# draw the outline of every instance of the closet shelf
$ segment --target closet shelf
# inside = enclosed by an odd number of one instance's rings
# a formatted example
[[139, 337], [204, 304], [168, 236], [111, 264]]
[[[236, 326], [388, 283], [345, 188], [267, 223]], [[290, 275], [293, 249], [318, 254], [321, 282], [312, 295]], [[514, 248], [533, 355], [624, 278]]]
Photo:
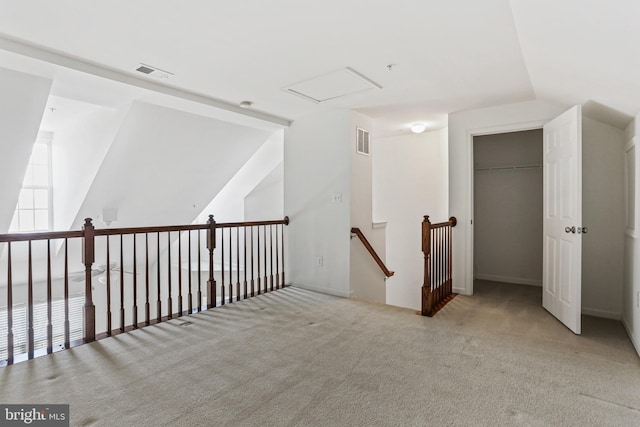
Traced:
[[540, 169], [542, 168], [542, 164], [535, 164], [531, 165], [522, 165], [504, 166], [500, 166], [484, 168], [475, 168], [475, 171], [487, 171], [508, 170], [512, 170], [535, 169]]

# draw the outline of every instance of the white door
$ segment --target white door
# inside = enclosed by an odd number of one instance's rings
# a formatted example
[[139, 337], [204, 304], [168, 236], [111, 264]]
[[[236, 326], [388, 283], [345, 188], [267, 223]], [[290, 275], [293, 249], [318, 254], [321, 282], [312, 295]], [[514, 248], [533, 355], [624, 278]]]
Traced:
[[582, 116], [580, 106], [575, 106], [544, 126], [543, 167], [544, 174], [543, 183], [543, 307], [575, 333], [581, 334], [581, 284], [582, 214]]

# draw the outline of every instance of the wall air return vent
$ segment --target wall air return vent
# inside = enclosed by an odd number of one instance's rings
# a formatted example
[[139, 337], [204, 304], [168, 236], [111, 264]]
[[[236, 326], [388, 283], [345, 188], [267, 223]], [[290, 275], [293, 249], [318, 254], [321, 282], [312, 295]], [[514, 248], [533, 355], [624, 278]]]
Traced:
[[369, 131], [365, 130], [361, 128], [357, 128], [357, 139], [356, 150], [358, 154], [370, 155], [370, 138]]
[[146, 64], [141, 63], [137, 69], [136, 67], [136, 71], [150, 76], [159, 79], [167, 79], [175, 74]]
[[342, 69], [313, 78], [284, 87], [284, 91], [303, 98], [315, 103], [319, 103], [355, 94], [372, 89], [380, 89], [382, 87], [349, 67]]

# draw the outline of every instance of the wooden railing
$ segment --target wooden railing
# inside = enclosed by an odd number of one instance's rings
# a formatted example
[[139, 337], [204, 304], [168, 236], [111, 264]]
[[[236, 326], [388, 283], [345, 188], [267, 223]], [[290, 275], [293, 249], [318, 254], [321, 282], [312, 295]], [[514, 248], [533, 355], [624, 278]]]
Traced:
[[452, 253], [451, 238], [452, 228], [456, 226], [458, 220], [453, 216], [446, 222], [431, 224], [429, 216], [425, 216], [422, 225], [422, 251], [424, 255], [424, 279], [422, 289], [422, 302], [421, 315], [426, 316], [432, 316], [453, 297], [452, 288]]
[[[7, 234], [0, 235], [1, 270], [6, 282], [0, 277], [0, 297], [0, 365], [9, 364], [130, 330], [266, 293], [285, 286], [285, 241], [284, 226], [289, 224], [289, 219], [253, 222], [217, 223], [211, 215], [206, 224], [132, 228], [95, 229], [91, 219], [86, 219], [81, 231]], [[73, 309], [69, 303], [84, 298], [84, 304]]]
[[394, 275], [394, 272], [389, 270], [373, 248], [360, 229], [355, 227], [351, 229], [351, 233], [355, 234], [360, 240], [385, 275], [386, 277], [390, 277]]

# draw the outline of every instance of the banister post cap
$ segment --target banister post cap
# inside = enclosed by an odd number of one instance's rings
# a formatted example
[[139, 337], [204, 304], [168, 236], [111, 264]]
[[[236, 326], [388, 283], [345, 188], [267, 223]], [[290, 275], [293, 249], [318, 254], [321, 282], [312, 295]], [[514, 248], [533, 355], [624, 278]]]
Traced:
[[91, 226], [92, 224], [92, 218], [85, 218], [85, 221], [84, 226]]

